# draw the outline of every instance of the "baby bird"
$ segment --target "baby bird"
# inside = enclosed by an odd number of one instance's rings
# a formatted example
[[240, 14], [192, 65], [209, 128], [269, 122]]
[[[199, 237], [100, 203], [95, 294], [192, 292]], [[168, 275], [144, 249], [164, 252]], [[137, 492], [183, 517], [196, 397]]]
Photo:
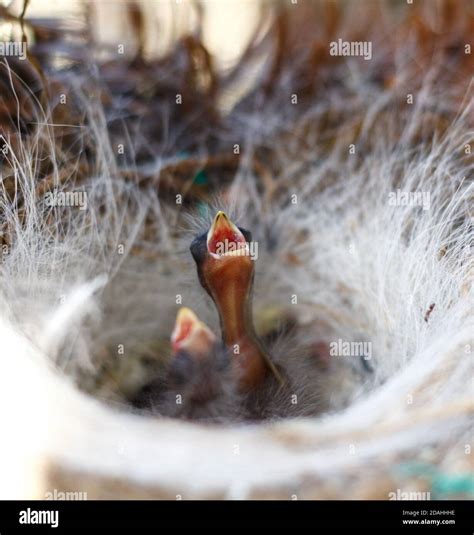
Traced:
[[252, 237], [249, 231], [237, 226], [220, 210], [208, 231], [194, 239], [190, 247], [191, 253], [195, 261], [200, 282], [214, 302], [219, 316], [223, 342], [231, 355], [231, 367], [240, 392], [243, 396], [243, 410], [246, 419], [255, 420], [288, 416], [310, 415], [322, 411], [321, 365], [310, 350], [299, 347], [297, 351], [291, 349], [291, 340], [286, 348], [279, 342], [268, 351], [257, 335], [254, 327], [252, 309], [252, 299], [255, 270], [255, 261], [249, 253]]
[[254, 275], [254, 262], [249, 253], [249, 244], [252, 238], [250, 232], [237, 226], [228, 219], [224, 212], [219, 210], [209, 231], [193, 240], [190, 249], [197, 266], [199, 280], [214, 302], [218, 311], [224, 344], [233, 350], [235, 356], [232, 361], [232, 366], [235, 371], [241, 391], [249, 391], [261, 385], [268, 375], [272, 374], [283, 384], [282, 377], [266, 353], [255, 332], [252, 311], [252, 298]]
[[214, 334], [189, 308], [183, 307], [178, 312], [171, 340], [173, 355], [163, 377], [156, 378], [146, 385], [133, 400], [132, 404], [139, 408], [148, 409], [158, 415], [186, 419], [212, 421], [237, 420], [240, 412], [240, 400], [230, 366], [229, 354]]

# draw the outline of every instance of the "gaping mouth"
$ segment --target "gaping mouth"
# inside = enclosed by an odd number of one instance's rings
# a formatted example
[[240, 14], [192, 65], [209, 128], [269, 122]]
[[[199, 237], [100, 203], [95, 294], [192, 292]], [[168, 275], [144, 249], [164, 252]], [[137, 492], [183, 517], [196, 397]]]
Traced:
[[214, 258], [219, 258], [225, 256], [243, 256], [248, 250], [248, 244], [243, 234], [239, 229], [227, 216], [224, 212], [219, 211], [216, 215], [207, 236], [207, 249], [209, 254]]
[[192, 310], [186, 307], [182, 307], [178, 312], [174, 328], [171, 337], [171, 344], [174, 352], [184, 349], [197, 353], [206, 352], [215, 341], [215, 336], [212, 332], [196, 315]]

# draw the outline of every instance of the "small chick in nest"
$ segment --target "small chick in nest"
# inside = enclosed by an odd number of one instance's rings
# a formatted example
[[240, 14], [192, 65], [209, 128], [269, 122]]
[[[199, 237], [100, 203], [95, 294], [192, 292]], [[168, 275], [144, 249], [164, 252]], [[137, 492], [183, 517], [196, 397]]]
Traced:
[[137, 407], [149, 410], [163, 416], [194, 420], [203, 420], [216, 422], [233, 419], [239, 419], [241, 400], [236, 388], [236, 382], [230, 366], [230, 356], [224, 345], [220, 342], [212, 331], [188, 308], [179, 309], [171, 339], [173, 354], [164, 376], [156, 378], [146, 385], [131, 402]]
[[223, 342], [218, 342], [214, 334], [188, 309], [180, 309], [171, 340], [174, 352], [165, 380], [154, 380], [142, 390], [134, 401], [135, 406], [151, 410], [161, 415], [188, 419], [218, 421], [256, 421], [266, 419], [317, 414], [324, 408], [322, 393], [322, 370], [317, 358], [310, 350], [283, 348], [279, 342], [267, 349], [255, 331], [252, 312], [252, 300], [254, 276], [254, 260], [249, 253], [252, 240], [250, 232], [237, 226], [222, 212], [218, 212], [209, 230], [193, 240], [190, 249], [196, 264], [200, 283], [213, 300], [219, 316]]

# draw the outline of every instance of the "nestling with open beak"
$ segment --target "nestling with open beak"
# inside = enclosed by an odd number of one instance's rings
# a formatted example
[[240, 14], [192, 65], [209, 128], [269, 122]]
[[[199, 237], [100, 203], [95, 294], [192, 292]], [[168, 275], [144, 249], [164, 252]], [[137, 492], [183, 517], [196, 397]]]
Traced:
[[140, 408], [147, 408], [163, 416], [187, 419], [211, 421], [220, 421], [224, 418], [237, 420], [240, 410], [240, 399], [236, 391], [236, 383], [231, 372], [229, 355], [225, 348], [210, 329], [188, 308], [183, 307], [178, 312], [171, 340], [173, 354], [165, 375], [162, 379], [156, 379], [145, 386], [134, 400], [134, 405]]
[[267, 418], [313, 414], [320, 412], [322, 406], [320, 393], [321, 369], [311, 352], [301, 347], [296, 352], [291, 347], [291, 340], [285, 348], [281, 342], [267, 351], [255, 330], [252, 311], [252, 299], [255, 270], [255, 262], [249, 253], [252, 243], [251, 233], [233, 223], [224, 212], [218, 211], [208, 232], [194, 239], [190, 247], [191, 253], [196, 263], [199, 280], [214, 302], [219, 316], [223, 341], [231, 356], [231, 366], [240, 392], [243, 396], [243, 410], [247, 419], [256, 420]]
[[208, 232], [196, 238], [192, 243], [190, 249], [197, 266], [199, 280], [214, 302], [218, 311], [222, 332], [223, 342], [233, 354], [232, 364], [241, 392], [249, 391], [259, 386], [269, 375], [273, 375], [280, 383], [284, 382], [283, 377], [269, 358], [256, 335], [253, 323], [252, 310], [252, 295], [254, 276], [254, 261], [248, 252], [252, 237], [249, 231], [238, 227], [230, 221], [224, 212], [219, 210]]

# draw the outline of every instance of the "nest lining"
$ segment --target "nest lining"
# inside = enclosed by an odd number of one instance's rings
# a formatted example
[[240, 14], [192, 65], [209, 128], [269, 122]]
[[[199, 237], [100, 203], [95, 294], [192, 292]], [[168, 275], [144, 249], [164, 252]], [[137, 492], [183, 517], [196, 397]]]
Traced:
[[[132, 170], [117, 159], [116, 144], [121, 134], [105, 120], [104, 102], [80, 91], [81, 76], [70, 83], [79, 110], [82, 105], [88, 134], [78, 141], [80, 148], [99, 148], [88, 162], [78, 161], [70, 151], [64, 159], [48, 126], [38, 129], [19, 151], [17, 137], [9, 137], [11, 172], [4, 181], [2, 235], [8, 251], [2, 263], [2, 354], [16, 354], [15, 359], [2, 360], [1, 397], [15, 401], [15, 411], [5, 417], [12, 431], [6, 450], [26, 467], [7, 497], [41, 496], [45, 488], [86, 491], [89, 497], [278, 498], [386, 498], [392, 489], [433, 490], [443, 477], [462, 478], [468, 469], [472, 398], [466, 379], [472, 372], [472, 260], [469, 249], [473, 230], [468, 218], [473, 185], [467, 180], [473, 160], [463, 149], [472, 137], [472, 99], [460, 99], [466, 85], [451, 80], [449, 98], [441, 100], [443, 84], [437, 66], [418, 76], [421, 96], [412, 110], [400, 110], [403, 85], [389, 92], [383, 82], [375, 94], [361, 83], [349, 100], [335, 90], [325, 106], [307, 104], [295, 119], [294, 110], [280, 104], [291, 89], [283, 76], [277, 92], [265, 94], [269, 105], [255, 113], [245, 98], [226, 125], [246, 150], [240, 157], [222, 149], [233, 138], [224, 127], [212, 125], [221, 145], [213, 154], [182, 156], [187, 140], [170, 155], [163, 154], [151, 165], [139, 164], [147, 156], [144, 148], [132, 155], [138, 165]], [[278, 317], [295, 314], [300, 340], [370, 340], [374, 354], [370, 372], [359, 362], [336, 361], [327, 382], [329, 410], [317, 418], [252, 425], [215, 427], [144, 417], [126, 407], [127, 394], [159, 365], [156, 356], [166, 354], [178, 293], [215, 328], [217, 320], [197, 289], [186, 249], [191, 234], [182, 215], [192, 210], [196, 221], [217, 193], [217, 203], [237, 210], [263, 245], [257, 276], [256, 308], [264, 312], [276, 308]], [[71, 186], [88, 192], [89, 209], [84, 213], [49, 207], [41, 200], [48, 190], [67, 191]], [[430, 210], [388, 205], [388, 194], [397, 191], [430, 191]], [[50, 166], [39, 185], [37, 155], [49, 154]], [[17, 446], [35, 430], [38, 440], [34, 449]], [[194, 108], [213, 114], [207, 103], [190, 96]], [[198, 42], [184, 41], [189, 54], [203, 54]], [[178, 191], [185, 194], [185, 209], [170, 202]], [[291, 295], [299, 296], [297, 312], [287, 303]], [[303, 88], [313, 103], [313, 88], [300, 79]], [[21, 191], [21, 205], [10, 203], [15, 190]], [[205, 171], [205, 184], [196, 184], [195, 173]], [[288, 197], [296, 191], [299, 203], [292, 205]], [[336, 100], [342, 124], [333, 116]], [[405, 65], [401, 71], [407, 80], [412, 71]], [[21, 383], [30, 394], [28, 400], [17, 386]], [[350, 141], [356, 141], [356, 154], [349, 153]], [[275, 62], [272, 70], [288, 68]], [[158, 139], [152, 153], [162, 150]], [[181, 116], [171, 122], [177, 129]]]

